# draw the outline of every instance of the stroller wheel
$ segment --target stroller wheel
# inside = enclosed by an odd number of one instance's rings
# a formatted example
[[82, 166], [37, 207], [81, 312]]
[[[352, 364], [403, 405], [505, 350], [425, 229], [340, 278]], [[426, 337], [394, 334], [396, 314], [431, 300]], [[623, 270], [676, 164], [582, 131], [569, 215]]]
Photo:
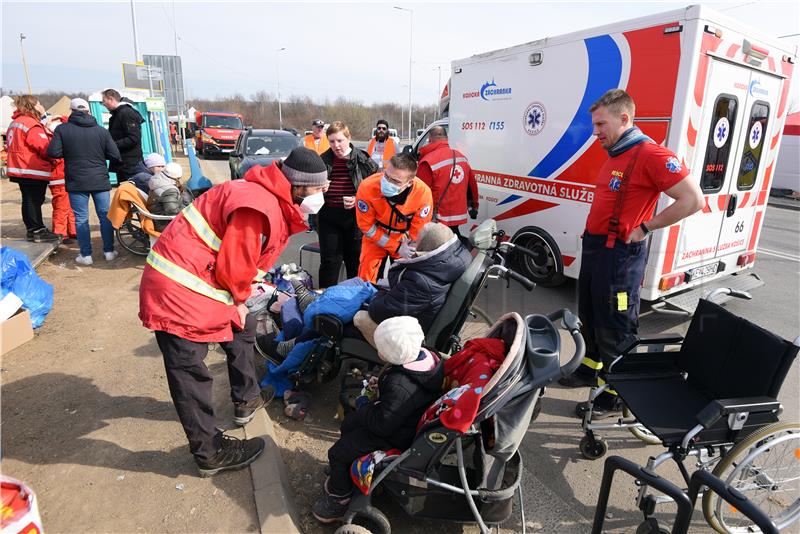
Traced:
[[534, 406], [533, 413], [532, 411], [531, 421], [535, 421], [538, 417], [541, 412], [542, 406], [542, 398], [543, 397], [539, 396]]
[[334, 534], [373, 534], [370, 530], [362, 526], [354, 524], [349, 524], [338, 527]]
[[[391, 526], [387, 517], [377, 508], [370, 506], [365, 509], [359, 509], [351, 519], [352, 523], [343, 526], [336, 530], [336, 534], [391, 534]], [[351, 528], [355, 527], [359, 530], [342, 530], [340, 529]]]
[[589, 436], [584, 436], [581, 440], [579, 444], [580, 451], [584, 458], [591, 460], [595, 460], [601, 458], [607, 453], [608, 448], [606, 443], [601, 439], [594, 438]]

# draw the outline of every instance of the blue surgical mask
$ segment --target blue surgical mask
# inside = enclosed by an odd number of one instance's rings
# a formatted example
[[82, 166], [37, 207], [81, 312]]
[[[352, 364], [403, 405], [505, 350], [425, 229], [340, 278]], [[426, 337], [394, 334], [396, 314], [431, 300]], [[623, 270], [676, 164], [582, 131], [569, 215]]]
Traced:
[[391, 182], [387, 178], [384, 174], [381, 179], [381, 191], [384, 196], [388, 198], [396, 196], [400, 194], [403, 190], [402, 188]]

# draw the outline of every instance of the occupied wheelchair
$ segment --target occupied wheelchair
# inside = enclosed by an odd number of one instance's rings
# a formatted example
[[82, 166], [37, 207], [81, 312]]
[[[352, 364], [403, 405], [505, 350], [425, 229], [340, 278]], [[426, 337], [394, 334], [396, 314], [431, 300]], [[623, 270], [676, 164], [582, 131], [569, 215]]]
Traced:
[[[598, 429], [638, 425], [667, 448], [666, 452], [649, 459], [645, 470], [650, 473], [667, 460], [674, 460], [688, 488], [692, 479], [685, 462], [693, 457], [695, 469], [709, 472], [740, 493], [765, 513], [779, 530], [795, 524], [800, 516], [800, 424], [778, 422], [783, 407], [776, 398], [800, 348], [800, 338], [789, 342], [738, 316], [707, 299], [699, 301], [685, 338], [673, 335], [630, 339], [623, 343], [620, 356], [610, 366], [605, 385], [592, 390], [588, 409], [584, 414], [583, 426], [585, 435], [580, 444], [581, 453], [590, 460], [604, 455], [608, 447], [595, 433]], [[705, 519], [717, 532], [755, 532], [758, 527], [735, 506], [727, 504], [718, 492], [705, 492], [702, 501]], [[591, 423], [592, 400], [606, 387], [613, 388], [634, 419], [603, 426]], [[645, 480], [639, 482], [637, 505], [645, 517], [638, 533], [660, 532], [653, 515], [657, 504], [673, 500], [670, 496], [652, 495]], [[633, 352], [637, 347], [650, 345], [679, 345], [679, 351]]]
[[[505, 232], [498, 230], [494, 220], [486, 220], [471, 235], [471, 241], [475, 248], [475, 256], [462, 276], [453, 283], [435, 320], [426, 333], [424, 345], [444, 355], [458, 352], [467, 340], [485, 334], [492, 322], [488, 315], [473, 303], [489, 278], [501, 278], [507, 281], [514, 280], [530, 291], [536, 286], [533, 282], [505, 266], [506, 256], [512, 250], [523, 255], [534, 253], [504, 240]], [[344, 360], [356, 360], [371, 366], [383, 365], [375, 349], [363, 338], [345, 336], [345, 327], [340, 320], [332, 316], [321, 315], [314, 318], [314, 329], [321, 337], [316, 347], [291, 377], [297, 385], [328, 381], [337, 376]]]
[[147, 195], [130, 182], [126, 182], [119, 185], [115, 193], [113, 205], [128, 206], [127, 214], [119, 226], [115, 228], [115, 236], [120, 245], [126, 250], [138, 256], [147, 256], [151, 247], [162, 233], [155, 228], [154, 221], [171, 221], [176, 215], [159, 215], [151, 213], [146, 209]]

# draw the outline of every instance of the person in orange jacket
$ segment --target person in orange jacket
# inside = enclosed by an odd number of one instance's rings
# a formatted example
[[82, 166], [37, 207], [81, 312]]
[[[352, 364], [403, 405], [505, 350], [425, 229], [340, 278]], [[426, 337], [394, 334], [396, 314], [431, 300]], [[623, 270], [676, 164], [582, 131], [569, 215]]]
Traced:
[[325, 123], [321, 119], [317, 119], [312, 122], [312, 133], [304, 136], [304, 146], [314, 151], [319, 155], [320, 155], [329, 149], [329, 143], [326, 135], [325, 134]]
[[385, 168], [388, 162], [395, 154], [400, 152], [396, 142], [389, 134], [389, 122], [383, 119], [381, 119], [376, 122], [375, 135], [368, 144], [367, 151], [370, 156], [378, 165], [380, 169]]
[[395, 258], [410, 258], [414, 252], [413, 243], [422, 228], [432, 218], [432, 196], [430, 188], [415, 175], [417, 163], [409, 154], [397, 154], [389, 160], [383, 172], [372, 175], [362, 182], [356, 194], [356, 217], [359, 228], [363, 233], [359, 270], [358, 276], [367, 281], [376, 282], [382, 262], [388, 257]]
[[[65, 188], [65, 181], [64, 162], [63, 157], [55, 160], [52, 175], [52, 179], [49, 183], [49, 187], [52, 198], [52, 229], [53, 233], [62, 235], [64, 239], [72, 239], [77, 237], [75, 217], [69, 202], [69, 196]], [[49, 133], [52, 134], [59, 125], [66, 122], [68, 118], [61, 116], [51, 118], [46, 125]]]

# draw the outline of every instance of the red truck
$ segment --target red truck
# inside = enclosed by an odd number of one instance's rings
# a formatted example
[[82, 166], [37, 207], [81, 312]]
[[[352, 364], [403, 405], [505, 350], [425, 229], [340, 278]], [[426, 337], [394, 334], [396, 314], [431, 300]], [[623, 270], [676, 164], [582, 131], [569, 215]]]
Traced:
[[222, 111], [211, 110], [204, 112], [196, 112], [196, 152], [203, 157], [208, 157], [212, 155], [226, 155], [232, 151], [240, 134], [244, 129], [244, 122], [241, 114]]

